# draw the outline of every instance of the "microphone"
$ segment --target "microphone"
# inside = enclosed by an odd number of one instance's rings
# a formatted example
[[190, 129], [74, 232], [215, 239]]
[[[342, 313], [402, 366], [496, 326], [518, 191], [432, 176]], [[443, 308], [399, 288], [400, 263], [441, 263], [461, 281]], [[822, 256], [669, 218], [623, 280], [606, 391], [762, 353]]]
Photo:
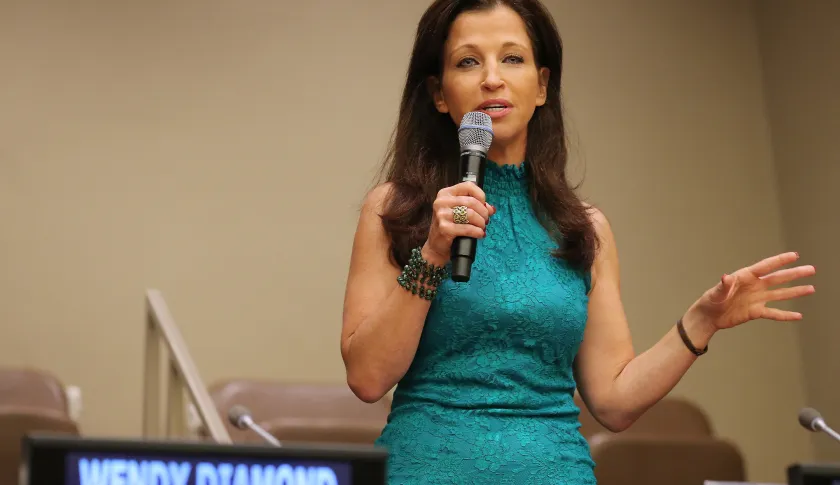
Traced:
[[236, 428], [244, 430], [247, 427], [259, 435], [266, 441], [272, 445], [278, 447], [282, 446], [280, 442], [264, 429], [253, 421], [250, 411], [246, 407], [239, 405], [235, 405], [228, 410], [228, 419]]
[[840, 442], [840, 434], [839, 434], [826, 424], [820, 413], [816, 409], [810, 408], [803, 408], [799, 413], [798, 418], [799, 422], [802, 426], [810, 431], [822, 431], [826, 433], [836, 440]]
[[[470, 181], [476, 184], [479, 188], [483, 188], [484, 176], [487, 154], [493, 139], [492, 120], [486, 113], [476, 111], [465, 114], [458, 130], [460, 149], [460, 172], [461, 182]], [[451, 248], [451, 277], [454, 282], [468, 282], [471, 275], [471, 267], [475, 258], [477, 242], [475, 238], [460, 236], [454, 239]]]

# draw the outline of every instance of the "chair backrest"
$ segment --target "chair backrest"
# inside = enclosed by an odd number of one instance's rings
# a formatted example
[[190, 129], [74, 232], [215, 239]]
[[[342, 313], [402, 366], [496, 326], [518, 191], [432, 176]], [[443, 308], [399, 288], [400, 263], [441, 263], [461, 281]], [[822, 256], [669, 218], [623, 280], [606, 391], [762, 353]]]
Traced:
[[69, 415], [68, 402], [64, 387], [58, 378], [47, 372], [41, 370], [33, 369], [4, 368], [0, 370], [0, 405], [9, 406], [34, 407], [53, 410]]
[[[714, 432], [710, 420], [704, 411], [693, 403], [685, 399], [676, 397], [666, 397], [658, 402], [645, 412], [637, 421], [621, 434], [640, 434], [673, 437], [686, 437], [713, 436]], [[581, 410], [579, 418], [581, 425], [580, 432], [587, 439], [598, 433], [610, 433], [588, 411], [579, 395], [575, 394], [575, 402]]]
[[21, 441], [26, 433], [45, 432], [63, 434], [80, 435], [78, 427], [69, 414], [67, 398], [63, 384], [53, 375], [44, 371], [33, 369], [0, 368], [0, 483], [18, 483], [21, 455]]
[[380, 420], [354, 421], [346, 419], [320, 418], [278, 418], [263, 423], [266, 430], [279, 440], [289, 442], [306, 442], [339, 443], [373, 445], [382, 432], [385, 422]]
[[743, 482], [746, 474], [743, 457], [737, 448], [729, 442], [709, 437], [681, 438], [665, 438], [648, 435], [631, 435], [603, 433], [594, 435], [590, 441], [592, 457], [596, 463], [595, 472], [597, 484], [604, 485], [699, 485], [706, 481]]
[[236, 429], [226, 419], [229, 409], [236, 404], [246, 406], [251, 412], [254, 420], [268, 429], [279, 439], [302, 441], [366, 442], [375, 429], [377, 436], [386, 423], [390, 407], [390, 399], [384, 399], [371, 405], [358, 399], [346, 385], [295, 383], [248, 379], [232, 379], [215, 383], [210, 386], [209, 392], [220, 413], [224, 417], [234, 442], [254, 442], [257, 438], [251, 432]]

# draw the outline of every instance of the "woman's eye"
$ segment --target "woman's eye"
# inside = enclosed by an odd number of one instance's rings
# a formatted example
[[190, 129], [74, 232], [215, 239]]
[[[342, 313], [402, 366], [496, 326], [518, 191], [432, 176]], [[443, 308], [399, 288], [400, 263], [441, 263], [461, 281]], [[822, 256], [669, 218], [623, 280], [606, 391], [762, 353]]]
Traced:
[[467, 67], [472, 66], [477, 64], [477, 61], [473, 58], [464, 58], [459, 62], [457, 66], [460, 67]]
[[[478, 62], [475, 58], [469, 57], [463, 59], [458, 62], [457, 67], [470, 67], [478, 65]], [[519, 55], [508, 55], [503, 58], [503, 62], [516, 64], [520, 64], [524, 62], [524, 58]]]

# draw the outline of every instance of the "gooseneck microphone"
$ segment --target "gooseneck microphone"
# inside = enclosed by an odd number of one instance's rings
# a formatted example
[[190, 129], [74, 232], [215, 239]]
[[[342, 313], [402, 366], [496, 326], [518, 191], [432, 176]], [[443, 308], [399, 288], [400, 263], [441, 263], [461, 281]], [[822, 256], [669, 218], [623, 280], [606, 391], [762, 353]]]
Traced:
[[[474, 183], [483, 190], [485, 168], [488, 152], [493, 139], [492, 120], [486, 113], [476, 111], [467, 113], [462, 119], [458, 132], [460, 148], [460, 177], [462, 182], [469, 181]], [[470, 278], [472, 265], [475, 259], [477, 242], [475, 238], [460, 236], [454, 239], [451, 248], [451, 277], [454, 282], [467, 282]]]
[[840, 435], [825, 423], [825, 421], [817, 409], [809, 408], [804, 408], [799, 412], [798, 419], [800, 424], [810, 431], [820, 431], [824, 432], [836, 440], [840, 442]]
[[282, 446], [280, 442], [264, 429], [253, 421], [250, 411], [246, 407], [239, 405], [233, 405], [228, 412], [228, 418], [231, 424], [232, 424], [239, 429], [250, 429], [256, 433], [268, 443], [277, 447], [281, 447]]

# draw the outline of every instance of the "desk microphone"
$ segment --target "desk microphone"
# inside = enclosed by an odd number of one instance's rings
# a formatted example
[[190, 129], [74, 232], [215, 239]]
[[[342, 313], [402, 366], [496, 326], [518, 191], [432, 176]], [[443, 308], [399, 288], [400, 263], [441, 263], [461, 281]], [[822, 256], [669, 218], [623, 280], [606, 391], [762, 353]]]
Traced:
[[[460, 150], [459, 174], [462, 182], [470, 181], [483, 189], [485, 166], [487, 162], [487, 155], [493, 139], [492, 120], [486, 113], [479, 111], [465, 113], [458, 131]], [[477, 240], [471, 237], [459, 236], [454, 239], [451, 248], [451, 277], [454, 282], [468, 282], [471, 275], [471, 268], [476, 255]]]
[[270, 444], [277, 447], [282, 447], [281, 443], [263, 428], [255, 423], [252, 418], [250, 412], [246, 407], [239, 405], [235, 405], [229, 409], [228, 416], [230, 423], [234, 425], [236, 428], [244, 430], [248, 428], [255, 432]]
[[840, 434], [839, 434], [826, 424], [820, 413], [816, 409], [810, 408], [803, 408], [799, 413], [798, 418], [799, 422], [802, 426], [810, 431], [822, 431], [826, 433], [836, 440], [840, 442]]

